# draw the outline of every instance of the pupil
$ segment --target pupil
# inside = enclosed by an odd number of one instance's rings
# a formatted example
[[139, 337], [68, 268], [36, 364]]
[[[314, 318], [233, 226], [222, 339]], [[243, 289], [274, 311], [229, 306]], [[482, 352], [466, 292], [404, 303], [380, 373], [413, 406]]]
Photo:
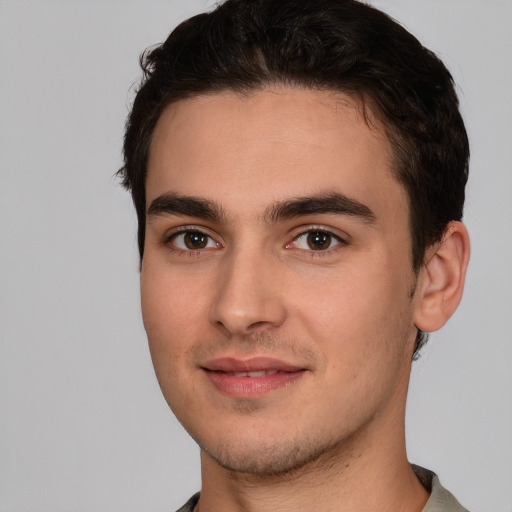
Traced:
[[203, 233], [197, 232], [187, 232], [184, 238], [185, 245], [190, 249], [201, 249], [207, 246], [207, 237]]
[[330, 246], [331, 240], [331, 235], [321, 232], [313, 232], [308, 234], [307, 241], [310, 248], [314, 250], [321, 250], [326, 249]]

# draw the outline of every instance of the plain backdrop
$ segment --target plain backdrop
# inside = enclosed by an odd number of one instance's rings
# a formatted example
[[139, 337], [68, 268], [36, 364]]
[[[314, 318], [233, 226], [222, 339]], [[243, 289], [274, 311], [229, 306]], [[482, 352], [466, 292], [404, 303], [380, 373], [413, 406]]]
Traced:
[[[113, 1], [0, 0], [0, 512], [98, 512], [173, 511], [200, 487], [198, 450], [167, 408], [154, 377], [139, 310], [135, 215], [128, 194], [122, 190], [113, 175], [121, 164], [123, 125], [139, 75], [138, 56], [145, 47], [162, 41], [178, 22], [211, 6], [211, 0], [122, 0]], [[510, 96], [512, 77], [512, 2], [508, 0], [374, 0], [374, 4], [391, 14], [440, 55], [455, 77], [472, 147], [471, 173], [465, 218], [472, 237], [473, 250], [465, 297], [457, 314], [441, 332], [434, 334], [421, 360], [414, 364], [407, 417], [409, 459], [436, 471], [445, 485], [472, 511], [512, 512], [512, 339], [510, 327], [512, 312], [512, 102]]]

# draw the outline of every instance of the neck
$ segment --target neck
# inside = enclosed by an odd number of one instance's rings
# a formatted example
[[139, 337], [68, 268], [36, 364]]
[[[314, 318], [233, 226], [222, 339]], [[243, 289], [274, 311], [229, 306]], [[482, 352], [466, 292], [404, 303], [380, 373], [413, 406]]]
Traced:
[[[382, 432], [393, 432], [389, 440], [379, 436], [378, 442], [372, 439], [371, 427], [357, 436], [365, 439], [352, 439], [304, 466], [289, 473], [278, 475], [258, 475], [233, 472], [221, 467], [203, 451], [201, 457], [203, 486], [199, 506], [199, 512], [258, 512], [278, 510], [282, 512], [299, 512], [320, 509], [324, 512], [374, 511], [387, 512], [420, 512], [428, 499], [428, 494], [416, 477], [408, 463], [405, 451], [403, 424]], [[396, 442], [398, 430], [402, 442]], [[366, 446], [365, 451], [360, 450], [360, 446]]]

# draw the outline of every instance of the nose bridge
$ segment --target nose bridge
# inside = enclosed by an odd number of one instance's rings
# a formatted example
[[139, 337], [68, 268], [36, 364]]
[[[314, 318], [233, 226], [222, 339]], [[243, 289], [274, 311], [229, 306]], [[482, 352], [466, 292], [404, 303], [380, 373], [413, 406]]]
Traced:
[[223, 262], [217, 285], [218, 290], [212, 305], [211, 318], [212, 322], [218, 325], [222, 325], [230, 334], [247, 334], [259, 329], [267, 329], [281, 325], [286, 317], [286, 308], [279, 291], [280, 284], [278, 262], [276, 258], [257, 247], [248, 245], [233, 249]]

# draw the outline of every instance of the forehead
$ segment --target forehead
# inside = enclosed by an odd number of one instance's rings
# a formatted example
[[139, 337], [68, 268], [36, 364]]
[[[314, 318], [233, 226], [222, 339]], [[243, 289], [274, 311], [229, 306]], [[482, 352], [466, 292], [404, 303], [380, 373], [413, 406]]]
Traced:
[[376, 121], [366, 122], [359, 103], [345, 95], [336, 92], [281, 87], [254, 92], [243, 95], [228, 91], [181, 100], [168, 106], [161, 115], [154, 132], [149, 155], [146, 191], [148, 203], [161, 193], [174, 192], [197, 196], [206, 196], [221, 203], [226, 209], [240, 205], [240, 197], [246, 212], [263, 208], [269, 203], [296, 196], [334, 191], [351, 197], [386, 203], [393, 200], [389, 195], [392, 189], [397, 197], [402, 195], [402, 188], [395, 180], [391, 171], [392, 152], [383, 127]]

